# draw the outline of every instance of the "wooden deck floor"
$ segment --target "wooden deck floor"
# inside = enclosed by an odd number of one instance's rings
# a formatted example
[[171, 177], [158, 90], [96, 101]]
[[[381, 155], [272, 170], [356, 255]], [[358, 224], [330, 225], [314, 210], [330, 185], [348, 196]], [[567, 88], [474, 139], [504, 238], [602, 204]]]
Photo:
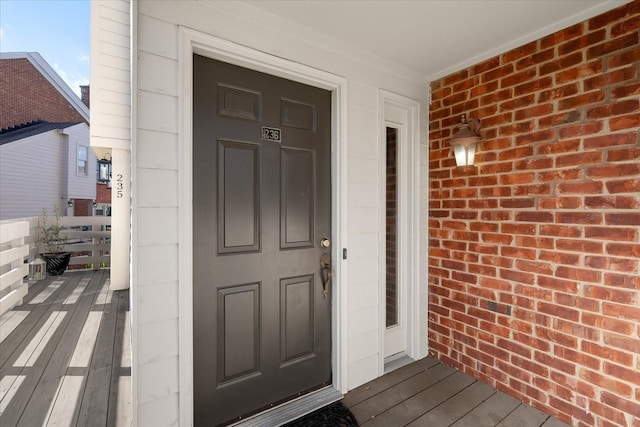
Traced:
[[[71, 272], [31, 284], [23, 305], [0, 317], [0, 426], [130, 426], [131, 397], [130, 390], [129, 291], [110, 292], [108, 288], [108, 270]], [[403, 367], [349, 392], [343, 400], [362, 426], [368, 427], [381, 426], [480, 427], [485, 426], [516, 427], [561, 427], [567, 425], [429, 357]]]
[[23, 305], [15, 308], [0, 318], [0, 426], [130, 426], [130, 398], [129, 291], [112, 292], [108, 288], [109, 270], [95, 271], [67, 272], [62, 276], [51, 277], [31, 284]]
[[567, 425], [552, 417], [460, 372], [432, 358], [427, 358], [422, 360], [409, 364], [371, 382], [354, 389], [345, 396], [343, 402], [352, 412], [361, 426], [368, 427], [380, 426], [389, 427], [412, 426], [445, 427], [495, 427], [563, 427]]

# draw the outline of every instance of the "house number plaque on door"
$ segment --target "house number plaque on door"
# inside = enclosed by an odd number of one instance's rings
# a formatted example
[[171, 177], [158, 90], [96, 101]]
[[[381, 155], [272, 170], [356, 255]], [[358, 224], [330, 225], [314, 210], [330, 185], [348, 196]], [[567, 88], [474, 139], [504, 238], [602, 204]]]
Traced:
[[268, 141], [281, 142], [281, 129], [269, 127], [262, 126], [261, 131], [262, 135], [261, 139], [264, 141]]

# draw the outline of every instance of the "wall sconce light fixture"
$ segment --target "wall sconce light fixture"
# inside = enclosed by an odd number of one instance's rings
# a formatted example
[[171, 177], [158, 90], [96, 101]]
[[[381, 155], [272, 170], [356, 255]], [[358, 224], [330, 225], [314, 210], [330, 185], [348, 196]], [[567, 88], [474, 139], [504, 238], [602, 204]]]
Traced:
[[73, 207], [73, 202], [70, 198], [67, 202], [67, 206], [70, 208]]
[[467, 119], [464, 113], [461, 117], [461, 123], [456, 126], [454, 135], [451, 137], [450, 144], [453, 150], [455, 157], [457, 167], [473, 165], [476, 147], [476, 144], [481, 138], [479, 133], [480, 129], [480, 120], [471, 118]]
[[98, 205], [97, 204], [96, 200], [94, 200], [93, 199], [92, 204], [94, 208]]
[[98, 165], [98, 182], [104, 184], [109, 183], [111, 179], [112, 164], [110, 159], [109, 161], [106, 157], [97, 161]]

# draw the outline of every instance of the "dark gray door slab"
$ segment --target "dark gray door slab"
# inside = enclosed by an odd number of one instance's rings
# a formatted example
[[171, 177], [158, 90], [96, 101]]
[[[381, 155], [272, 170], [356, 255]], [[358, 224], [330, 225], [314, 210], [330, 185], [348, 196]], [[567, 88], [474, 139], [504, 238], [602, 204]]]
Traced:
[[331, 382], [331, 299], [323, 296], [323, 276], [320, 269], [320, 256], [332, 250], [319, 245], [323, 238], [331, 238], [331, 94], [327, 91], [199, 56], [194, 54], [193, 189], [194, 410], [196, 425], [214, 425], [235, 420], [326, 385]]

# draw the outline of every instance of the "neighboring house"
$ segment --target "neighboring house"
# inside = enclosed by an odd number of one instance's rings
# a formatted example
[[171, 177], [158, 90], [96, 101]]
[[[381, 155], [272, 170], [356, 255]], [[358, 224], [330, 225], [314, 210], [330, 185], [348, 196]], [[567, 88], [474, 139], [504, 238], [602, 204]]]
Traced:
[[[114, 211], [131, 212], [131, 220], [113, 217], [114, 243], [122, 257], [111, 265], [131, 272], [133, 421], [138, 426], [215, 425], [288, 398], [296, 391], [318, 390], [296, 401], [298, 410], [307, 410], [383, 374], [390, 355], [409, 361], [431, 355], [573, 425], [636, 425], [640, 416], [638, 364], [640, 179], [638, 142], [640, 66], [640, 2], [217, 2], [213, 1], [139, 2], [92, 1], [92, 144], [112, 150], [114, 180], [122, 179], [113, 200]], [[456, 168], [449, 140], [463, 113], [483, 121], [475, 166]], [[416, 17], [421, 26], [439, 28], [437, 36], [416, 45], [421, 30], [414, 20], [404, 41], [389, 33], [390, 42], [363, 52], [345, 28], [368, 29], [385, 35], [398, 17]], [[400, 298], [393, 316], [385, 310], [387, 263], [396, 262]], [[434, 52], [434, 44], [446, 53], [466, 54], [462, 61], [436, 63], [428, 74], [412, 58]], [[470, 47], [478, 36], [465, 26], [480, 23], [483, 36], [505, 28], [512, 39], [495, 38], [485, 52]], [[513, 19], [523, 7], [546, 20], [527, 34], [517, 32], [530, 16]], [[397, 213], [386, 209], [388, 183], [397, 176]], [[387, 235], [394, 234], [398, 256], [385, 250]], [[398, 156], [397, 168], [385, 167], [386, 153]], [[439, 9], [450, 11], [447, 21], [431, 17]], [[398, 231], [388, 234], [387, 210]], [[563, 7], [579, 9], [569, 15], [553, 13]]]
[[111, 185], [107, 183], [98, 183], [96, 187], [96, 206], [95, 215], [111, 216]]
[[0, 57], [0, 120], [0, 128], [4, 129], [10, 127], [37, 120], [44, 120], [50, 122], [84, 122], [89, 125], [89, 108], [71, 89], [59, 76], [51, 66], [37, 52], [1, 52]]
[[52, 123], [44, 121], [36, 121], [13, 128], [0, 130], [0, 219], [27, 217], [40, 215], [44, 207], [51, 215], [54, 207], [58, 207], [62, 215], [91, 215], [96, 194], [96, 157], [89, 145], [89, 126], [85, 123]]
[[16, 52], [12, 53], [0, 53], [0, 148], [2, 156], [0, 160], [0, 219], [40, 215], [44, 207], [51, 213], [54, 206], [59, 207], [63, 215], [92, 216], [96, 199], [96, 157], [89, 143], [89, 86], [82, 86], [82, 99], [78, 97], [39, 54], [34, 52]]

